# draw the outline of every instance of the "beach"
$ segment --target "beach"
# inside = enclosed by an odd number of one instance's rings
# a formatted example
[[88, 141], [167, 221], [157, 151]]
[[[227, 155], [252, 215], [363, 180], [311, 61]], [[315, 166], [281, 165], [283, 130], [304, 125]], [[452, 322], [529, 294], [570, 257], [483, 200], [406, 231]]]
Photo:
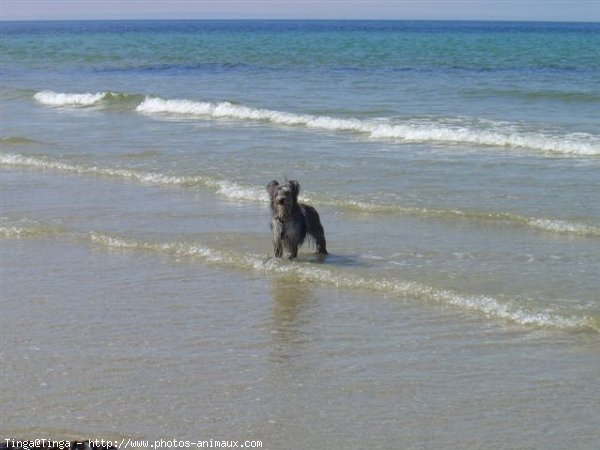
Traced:
[[[600, 138], [600, 25], [596, 23], [343, 21], [77, 21], [71, 22], [3, 22], [1, 34], [1, 331], [2, 405], [1, 438], [53, 438], [262, 441], [262, 448], [498, 448], [591, 449], [597, 447], [600, 409]], [[331, 255], [322, 258], [306, 243], [295, 260], [273, 258], [267, 185], [272, 180], [299, 180], [302, 200], [318, 209]]]

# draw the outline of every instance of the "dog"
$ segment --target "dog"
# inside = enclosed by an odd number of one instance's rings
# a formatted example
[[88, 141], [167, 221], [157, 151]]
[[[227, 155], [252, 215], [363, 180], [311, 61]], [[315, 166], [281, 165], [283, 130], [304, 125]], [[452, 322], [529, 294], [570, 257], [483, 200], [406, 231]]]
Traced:
[[307, 235], [315, 242], [317, 254], [328, 255], [324, 231], [319, 215], [314, 207], [297, 202], [301, 184], [295, 180], [286, 181], [283, 185], [274, 179], [266, 187], [270, 198], [271, 220], [271, 227], [275, 257], [282, 257], [284, 249], [289, 252], [289, 260], [297, 257], [298, 249], [303, 243]]

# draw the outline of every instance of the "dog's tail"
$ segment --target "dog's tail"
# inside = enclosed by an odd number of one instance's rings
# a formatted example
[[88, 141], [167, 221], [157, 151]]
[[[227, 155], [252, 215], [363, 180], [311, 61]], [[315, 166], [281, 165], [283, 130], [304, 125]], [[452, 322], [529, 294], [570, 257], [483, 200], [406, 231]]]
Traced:
[[315, 208], [308, 205], [300, 205], [304, 215], [306, 219], [307, 228], [307, 232], [314, 240], [316, 244], [317, 254], [328, 254], [326, 247], [326, 243], [324, 231], [322, 224], [321, 224], [319, 215]]

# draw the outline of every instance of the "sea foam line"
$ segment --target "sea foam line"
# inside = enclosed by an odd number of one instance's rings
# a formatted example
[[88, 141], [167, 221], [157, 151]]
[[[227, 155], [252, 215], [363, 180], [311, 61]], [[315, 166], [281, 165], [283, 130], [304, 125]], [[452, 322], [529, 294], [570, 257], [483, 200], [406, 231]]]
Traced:
[[16, 238], [35, 237], [39, 237], [48, 236], [61, 233], [63, 231], [57, 228], [34, 226], [29, 226], [7, 225], [0, 225], [0, 237], [5, 239]]
[[0, 224], [0, 236], [5, 239], [34, 238], [44, 236], [50, 237], [62, 235], [82, 242], [100, 246], [109, 250], [117, 250], [155, 252], [171, 256], [177, 259], [188, 258], [198, 259], [209, 265], [238, 270], [249, 270], [266, 274], [287, 274], [295, 276], [304, 281], [328, 285], [341, 289], [364, 290], [412, 298], [434, 303], [438, 303], [478, 312], [489, 318], [503, 319], [524, 325], [565, 329], [587, 329], [600, 332], [600, 321], [596, 318], [588, 316], [566, 316], [547, 311], [529, 311], [521, 307], [503, 303], [490, 296], [484, 295], [462, 295], [450, 290], [440, 289], [410, 281], [405, 281], [392, 278], [368, 277], [333, 267], [271, 258], [260, 255], [211, 248], [200, 244], [181, 242], [157, 242], [138, 240], [94, 231], [87, 233], [76, 232], [36, 224], [22, 226], [8, 223], [4, 225]]
[[0, 153], [0, 163], [5, 166], [24, 167], [45, 170], [51, 170], [86, 175], [95, 175], [113, 177], [126, 179], [148, 184], [189, 186], [202, 185], [217, 187], [221, 186], [219, 181], [209, 177], [199, 176], [174, 176], [157, 173], [147, 172], [142, 172], [133, 170], [101, 167], [67, 163], [46, 158], [34, 157], [11, 153]]
[[112, 249], [151, 251], [170, 254], [177, 258], [198, 258], [209, 264], [227, 268], [257, 271], [267, 274], [273, 273], [278, 274], [283, 273], [293, 275], [304, 281], [320, 283], [343, 289], [355, 289], [379, 292], [453, 306], [482, 313], [488, 317], [507, 320], [523, 325], [568, 329], [590, 329], [600, 333], [600, 322], [592, 317], [565, 316], [548, 311], [528, 311], [523, 308], [503, 303], [490, 296], [482, 295], [461, 295], [450, 290], [440, 289], [414, 282], [389, 278], [367, 277], [318, 265], [287, 261], [275, 258], [265, 259], [265, 256], [216, 249], [196, 244], [176, 242], [159, 243], [135, 240], [113, 236], [98, 232], [90, 232], [89, 239], [94, 243]]
[[520, 130], [517, 124], [460, 118], [446, 119], [407, 119], [402, 121], [385, 118], [378, 120], [371, 119], [341, 118], [272, 110], [225, 102], [207, 102], [182, 99], [167, 99], [149, 96], [143, 97], [137, 94], [126, 94], [111, 92], [85, 93], [61, 93], [48, 90], [35, 93], [33, 98], [41, 104], [58, 107], [81, 107], [97, 105], [104, 100], [111, 100], [122, 107], [133, 108], [138, 112], [145, 114], [167, 114], [219, 119], [220, 118], [262, 122], [284, 126], [297, 126], [325, 131], [358, 133], [373, 139], [395, 140], [405, 142], [433, 142], [505, 147], [510, 148], [524, 148], [547, 153], [580, 156], [600, 156], [600, 136], [584, 133], [573, 133], [553, 134]]
[[84, 175], [93, 175], [119, 178], [152, 185], [175, 186], [191, 187], [196, 186], [204, 186], [212, 189], [218, 194], [232, 200], [242, 200], [265, 203], [269, 202], [264, 188], [244, 186], [237, 183], [212, 177], [199, 175], [195, 176], [184, 176], [170, 175], [153, 172], [148, 172], [125, 169], [91, 166], [61, 162], [44, 157], [34, 157], [11, 153], [0, 153], [0, 165], [12, 167], [23, 167], [44, 170], [51, 170]]
[[52, 106], [90, 106], [95, 104], [102, 100], [110, 93], [107, 92], [93, 93], [59, 93], [47, 90], [35, 93], [33, 98], [41, 104]]
[[51, 159], [47, 157], [36, 157], [13, 153], [0, 153], [0, 164], [9, 167], [22, 167], [43, 170], [51, 170], [82, 175], [93, 175], [120, 178], [139, 182], [143, 184], [190, 187], [197, 186], [203, 186], [211, 188], [217, 193], [232, 200], [243, 200], [264, 203], [269, 202], [264, 188], [246, 186], [230, 181], [202, 175], [192, 176], [184, 176], [170, 175], [153, 172], [148, 172], [126, 169], [102, 167], [68, 163]]
[[529, 227], [543, 231], [563, 234], [596, 237], [600, 236], [600, 227], [588, 224], [564, 220], [541, 218], [525, 218], [525, 222]]
[[67, 231], [63, 228], [45, 225], [39, 223], [31, 220], [13, 222], [3, 216], [0, 220], [0, 237], [5, 239], [35, 238], [53, 236], [63, 234]]
[[[268, 204], [268, 198], [264, 187], [242, 185], [235, 182], [202, 175], [192, 176], [182, 176], [115, 168], [110, 168], [67, 163], [44, 157], [35, 157], [12, 153], [0, 153], [0, 164], [11, 167], [23, 167], [44, 170], [53, 170], [81, 175], [89, 175], [113, 177], [134, 181], [144, 184], [187, 187], [202, 186], [212, 189], [216, 193], [230, 200]], [[305, 193], [302, 200], [318, 205], [373, 214], [394, 214], [404, 216], [429, 217], [439, 219], [455, 219], [511, 223], [537, 230], [552, 233], [588, 237], [600, 237], [600, 226], [566, 220], [558, 219], [528, 217], [510, 213], [495, 213], [464, 211], [453, 209], [432, 209], [364, 201]]]
[[106, 102], [105, 106], [111, 106], [119, 108], [125, 107], [130, 109], [135, 107], [143, 97], [137, 94], [128, 94], [108, 91], [93, 93], [61, 93], [47, 90], [34, 93], [33, 98], [39, 103], [47, 106], [60, 107], [85, 107], [94, 106]]
[[225, 118], [266, 122], [277, 125], [296, 126], [322, 130], [359, 133], [374, 139], [388, 139], [413, 142], [439, 142], [457, 144], [463, 143], [478, 145], [523, 148], [568, 155], [591, 156], [600, 155], [600, 137], [586, 133], [569, 133], [561, 135], [516, 131], [513, 125], [488, 121], [483, 121], [478, 125], [463, 119], [455, 119], [453, 123], [443, 123], [442, 121], [409, 119], [399, 124], [390, 120], [365, 120], [353, 118], [338, 118], [327, 116], [320, 116], [257, 108], [225, 102], [201, 102], [182, 99], [165, 99], [147, 96], [137, 107], [136, 111], [147, 114], [172, 114], [214, 118]]

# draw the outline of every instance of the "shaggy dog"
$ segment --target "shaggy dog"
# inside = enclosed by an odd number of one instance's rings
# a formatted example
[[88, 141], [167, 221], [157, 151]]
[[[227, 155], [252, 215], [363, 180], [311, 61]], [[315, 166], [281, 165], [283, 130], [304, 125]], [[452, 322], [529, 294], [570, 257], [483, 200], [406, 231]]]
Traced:
[[324, 231], [317, 211], [312, 207], [297, 201], [300, 190], [300, 184], [294, 180], [286, 181], [284, 185], [273, 179], [267, 186], [270, 199], [270, 207], [272, 215], [271, 226], [275, 257], [281, 257], [285, 248], [290, 254], [289, 259], [296, 258], [299, 248], [303, 243], [307, 235], [315, 241], [318, 254], [327, 254]]

